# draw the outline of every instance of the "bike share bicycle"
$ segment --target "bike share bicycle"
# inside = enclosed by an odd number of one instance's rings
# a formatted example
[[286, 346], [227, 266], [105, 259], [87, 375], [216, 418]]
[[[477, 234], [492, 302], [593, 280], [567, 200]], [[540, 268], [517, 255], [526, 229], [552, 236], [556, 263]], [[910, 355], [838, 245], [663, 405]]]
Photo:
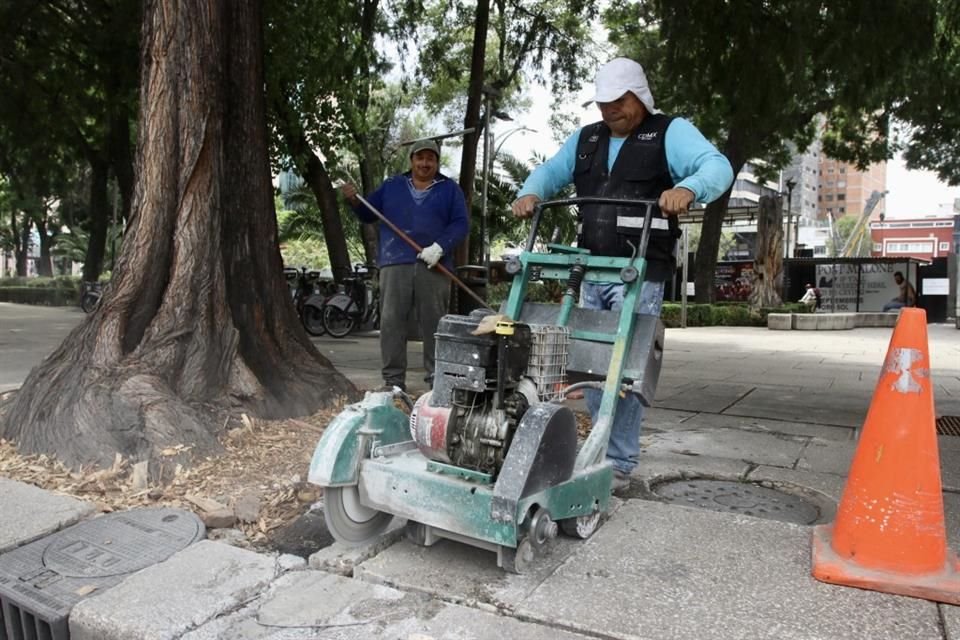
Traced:
[[91, 313], [98, 305], [102, 296], [103, 283], [98, 282], [83, 282], [81, 285], [81, 290], [80, 305], [82, 310], [86, 313]]
[[344, 280], [343, 290], [327, 299], [322, 309], [322, 323], [329, 336], [342, 339], [358, 327], [369, 324], [375, 329], [379, 328], [379, 304], [378, 267], [358, 264], [354, 266], [354, 275]]
[[320, 272], [316, 270], [309, 270], [305, 267], [284, 267], [285, 278], [290, 286], [293, 303], [304, 327], [311, 336], [322, 336], [325, 331], [321, 317], [324, 303], [333, 292], [334, 283], [324, 283], [320, 278]]

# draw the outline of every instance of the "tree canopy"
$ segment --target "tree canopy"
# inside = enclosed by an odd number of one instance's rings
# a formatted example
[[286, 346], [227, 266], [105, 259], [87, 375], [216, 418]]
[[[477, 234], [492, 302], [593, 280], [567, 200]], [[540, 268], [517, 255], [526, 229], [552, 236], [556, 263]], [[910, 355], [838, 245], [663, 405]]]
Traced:
[[[937, 15], [935, 2], [928, 0], [904, 0], [877, 10], [875, 3], [862, 0], [811, 2], [807, 0], [752, 1], [708, 0], [694, 4], [655, 0], [620, 4], [610, 9], [605, 16], [614, 44], [646, 66], [658, 105], [669, 113], [690, 117], [729, 159], [736, 174], [748, 159], [761, 158], [773, 172], [783, 166], [789, 156], [788, 141], [804, 150], [815, 135], [820, 115], [826, 115], [827, 139], [846, 140], [848, 144], [824, 144], [836, 154], [842, 145], [851, 159], [867, 162], [891, 154], [888, 107], [894, 99], [904, 100], [903, 78], [911, 75], [917, 62], [931, 59]], [[705, 302], [713, 296], [713, 274], [728, 195], [708, 206], [696, 259], [696, 300]]]

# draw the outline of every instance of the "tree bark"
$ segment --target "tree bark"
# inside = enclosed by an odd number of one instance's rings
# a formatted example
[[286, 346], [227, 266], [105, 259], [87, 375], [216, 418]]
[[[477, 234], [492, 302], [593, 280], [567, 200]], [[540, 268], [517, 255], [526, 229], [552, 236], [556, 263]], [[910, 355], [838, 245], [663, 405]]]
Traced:
[[[136, 181], [130, 222], [113, 277], [99, 306], [28, 378], [0, 424], [0, 436], [14, 440], [22, 453], [52, 452], [68, 464], [110, 463], [116, 451], [135, 459], [152, 459], [151, 474], [163, 477], [176, 463], [217, 452], [224, 411], [241, 410], [266, 419], [308, 414], [356, 391], [315, 349], [297, 319], [283, 280], [269, 169], [263, 83], [261, 12], [260, 3], [209, 3], [202, 0], [148, 0], [144, 11]], [[190, 452], [166, 457], [164, 449], [186, 444]]]
[[[715, 298], [715, 274], [723, 223], [727, 210], [732, 189], [732, 185], [721, 197], [707, 205], [701, 230], [701, 236], [695, 258], [695, 302], [700, 303], [712, 303]], [[732, 167], [735, 179], [746, 161], [736, 131], [731, 131], [723, 150]]]
[[756, 308], [781, 306], [782, 300], [779, 293], [782, 289], [783, 265], [783, 220], [782, 199], [778, 197], [764, 196], [759, 199], [759, 210], [757, 232], [757, 244], [754, 262], [753, 282], [750, 294], [750, 302], [752, 307]]
[[[461, 160], [459, 183], [465, 197], [468, 221], [471, 217], [473, 192], [476, 173], [476, 158], [483, 124], [480, 119], [480, 113], [485, 75], [486, 42], [489, 23], [490, 7], [490, 0], [478, 0], [476, 10], [474, 39], [473, 40], [470, 76], [464, 125], [465, 129], [473, 127], [475, 132], [464, 136]], [[469, 233], [456, 251], [455, 260], [457, 265], [466, 264], [469, 258]]]

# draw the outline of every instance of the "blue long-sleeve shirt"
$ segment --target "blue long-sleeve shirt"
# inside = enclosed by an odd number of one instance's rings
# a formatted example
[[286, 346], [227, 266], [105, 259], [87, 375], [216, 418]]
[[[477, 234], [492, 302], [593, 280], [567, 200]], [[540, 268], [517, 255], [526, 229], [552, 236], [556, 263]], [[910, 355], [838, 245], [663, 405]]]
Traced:
[[[435, 181], [426, 191], [422, 198], [414, 199], [411, 179], [408, 173], [390, 177], [366, 199], [389, 220], [424, 249], [435, 242], [443, 248], [444, 256], [442, 260], [446, 268], [451, 268], [454, 249], [467, 237], [468, 223], [465, 200], [459, 185], [442, 174], [437, 174]], [[379, 230], [378, 263], [380, 267], [402, 264], [414, 264], [418, 253], [386, 225], [381, 224]], [[377, 217], [361, 202], [353, 211], [363, 223], [372, 223], [378, 221]]]
[[[734, 178], [731, 163], [688, 120], [674, 117], [667, 129], [664, 142], [668, 168], [676, 187], [683, 187], [694, 193], [695, 201], [705, 203], [715, 200], [729, 188]], [[543, 199], [550, 198], [565, 186], [573, 182], [577, 147], [580, 134], [580, 128], [566, 140], [560, 151], [529, 174], [517, 197], [534, 194]], [[611, 136], [608, 157], [608, 170], [611, 170], [625, 139]]]

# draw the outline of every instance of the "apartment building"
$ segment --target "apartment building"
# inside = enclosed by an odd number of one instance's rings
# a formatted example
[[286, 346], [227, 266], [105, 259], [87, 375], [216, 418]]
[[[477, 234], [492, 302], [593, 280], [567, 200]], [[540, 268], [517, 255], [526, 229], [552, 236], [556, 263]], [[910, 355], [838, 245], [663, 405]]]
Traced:
[[[818, 218], [824, 220], [830, 219], [835, 220], [848, 215], [857, 216], [861, 215], [871, 194], [875, 191], [882, 192], [886, 190], [886, 162], [873, 164], [864, 171], [859, 171], [855, 166], [820, 155], [819, 168]], [[869, 217], [873, 220], [880, 220], [885, 214], [885, 203], [882, 198]]]

